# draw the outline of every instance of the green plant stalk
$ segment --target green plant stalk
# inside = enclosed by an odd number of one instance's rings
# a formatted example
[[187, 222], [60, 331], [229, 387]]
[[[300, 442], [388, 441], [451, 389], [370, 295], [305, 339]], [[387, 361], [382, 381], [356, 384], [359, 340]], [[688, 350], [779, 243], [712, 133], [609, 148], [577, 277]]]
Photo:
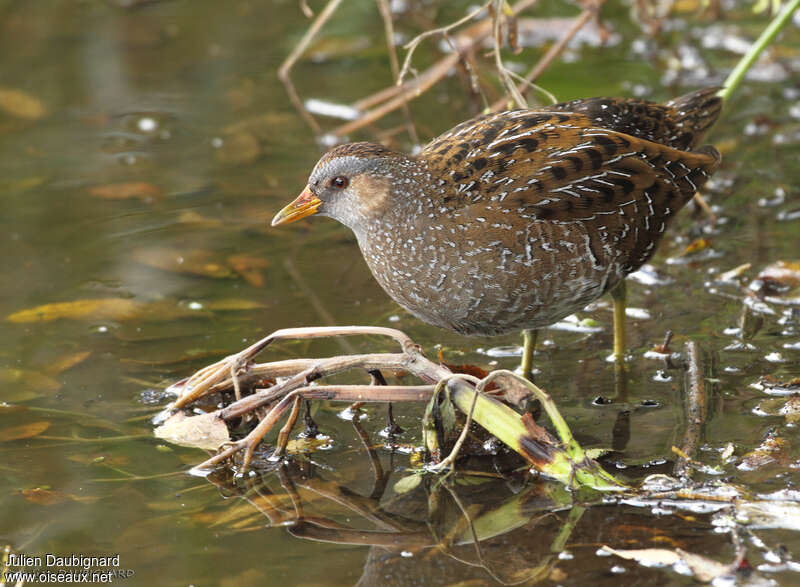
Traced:
[[722, 89], [716, 94], [726, 102], [740, 84], [746, 74], [761, 53], [774, 39], [789, 20], [791, 16], [800, 5], [800, 0], [790, 0], [772, 20], [756, 41], [751, 45], [747, 52], [737, 64], [724, 83]]
[[[561, 436], [565, 428], [568, 433], [567, 450], [557, 445], [551, 445], [552, 456], [549, 462], [537, 463], [537, 469], [571, 488], [586, 486], [599, 490], [618, 491], [629, 488], [593, 462], [573, 438], [566, 425], [553, 404], [549, 407], [545, 406], [548, 414], [553, 419], [553, 410], [560, 422], [553, 421]], [[523, 456], [529, 457], [520, 439], [531, 436], [518, 413], [496, 400], [483, 394], [479, 394], [473, 413], [473, 419], [502, 442]], [[454, 404], [465, 413], [469, 413], [475, 392], [465, 385], [450, 385], [450, 397]], [[545, 397], [550, 397], [540, 391]]]

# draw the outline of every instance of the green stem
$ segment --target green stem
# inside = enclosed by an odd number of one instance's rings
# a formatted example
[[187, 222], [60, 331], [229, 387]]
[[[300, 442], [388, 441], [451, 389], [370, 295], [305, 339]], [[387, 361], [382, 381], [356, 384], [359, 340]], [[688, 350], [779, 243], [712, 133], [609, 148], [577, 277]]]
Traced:
[[[569, 488], [586, 486], [601, 490], [619, 491], [628, 488], [592, 461], [574, 439], [569, 428], [549, 395], [526, 380], [508, 371], [501, 370], [493, 372], [483, 381], [484, 385], [499, 375], [504, 375], [513, 378], [533, 392], [534, 396], [539, 399], [552, 422], [561, 440], [562, 445], [550, 444], [552, 455], [550, 462], [536, 464], [537, 468], [561, 482]], [[523, 438], [529, 437], [529, 433], [519, 414], [497, 400], [469, 388], [465, 385], [456, 385], [448, 386], [451, 400], [464, 414], [473, 411], [473, 419], [502, 442], [525, 457], [526, 453], [521, 444]]]
[[761, 53], [773, 40], [789, 20], [793, 13], [800, 5], [800, 0], [790, 0], [773, 19], [768, 26], [751, 46], [728, 77], [717, 95], [726, 101], [739, 85], [747, 72]]

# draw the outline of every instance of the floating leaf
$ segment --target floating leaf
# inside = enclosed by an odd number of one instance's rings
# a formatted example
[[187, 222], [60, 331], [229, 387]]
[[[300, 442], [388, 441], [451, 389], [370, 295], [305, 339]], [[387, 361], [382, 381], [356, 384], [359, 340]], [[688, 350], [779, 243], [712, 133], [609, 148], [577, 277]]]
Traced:
[[195, 416], [187, 416], [181, 412], [176, 412], [162, 425], [155, 429], [155, 436], [178, 445], [210, 450], [216, 450], [224, 443], [230, 440], [227, 428], [224, 422], [213, 413], [204, 414]]
[[144, 201], [149, 201], [161, 198], [163, 192], [159, 187], [147, 182], [125, 182], [121, 183], [107, 184], [93, 187], [89, 189], [89, 193], [93, 196], [112, 200], [137, 198]]
[[17, 89], [0, 88], [0, 109], [12, 116], [30, 120], [37, 120], [47, 115], [47, 110], [43, 103], [37, 98], [27, 93]]
[[0, 428], [0, 442], [5, 442], [38, 436], [50, 427], [50, 422], [46, 421], [38, 421], [19, 426], [4, 428]]
[[108, 319], [113, 320], [122, 320], [135, 317], [141, 312], [142, 304], [131, 299], [119, 298], [99, 298], [47, 304], [24, 310], [11, 314], [6, 319], [11, 322], [18, 323], [47, 322], [64, 318], [102, 320]]

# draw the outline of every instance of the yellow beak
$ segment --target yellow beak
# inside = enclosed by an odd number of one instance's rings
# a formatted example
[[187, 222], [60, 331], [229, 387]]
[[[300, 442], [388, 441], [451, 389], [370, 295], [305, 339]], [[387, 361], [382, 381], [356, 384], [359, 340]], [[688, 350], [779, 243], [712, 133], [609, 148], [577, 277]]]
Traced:
[[311, 190], [310, 186], [307, 185], [303, 191], [296, 199], [281, 210], [276, 214], [271, 223], [272, 227], [284, 224], [294, 222], [301, 219], [316, 213], [322, 202]]

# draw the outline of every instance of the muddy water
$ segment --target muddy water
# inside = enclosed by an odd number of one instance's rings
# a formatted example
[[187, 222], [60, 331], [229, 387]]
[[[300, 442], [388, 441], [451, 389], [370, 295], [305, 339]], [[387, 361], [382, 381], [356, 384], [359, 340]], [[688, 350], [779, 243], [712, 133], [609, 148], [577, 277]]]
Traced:
[[[298, 192], [321, 150], [276, 78], [276, 69], [308, 25], [293, 3], [157, 2], [131, 8], [112, 3], [12, 3], [0, 8], [0, 202], [2, 294], [0, 304], [0, 421], [0, 546], [43, 560], [28, 565], [45, 571], [74, 570], [48, 563], [46, 556], [120, 556], [93, 568], [133, 574], [128, 584], [203, 585], [486, 584], [544, 579], [563, 584], [610, 584], [621, 580], [671, 584], [692, 581], [672, 571], [596, 554], [604, 543], [616, 548], [679, 547], [729, 564], [735, 557], [733, 534], [738, 533], [758, 574], [788, 585], [797, 581], [791, 557], [800, 550], [791, 512], [763, 529], [724, 531], [725, 513], [640, 502], [604, 504], [595, 494], [571, 498], [558, 487], [520, 472], [501, 478], [484, 475], [494, 464], [474, 463], [484, 476], [463, 476], [444, 486], [429, 478], [402, 495], [394, 485], [411, 465], [407, 449], [418, 444], [422, 406], [397, 406], [403, 446], [393, 452], [383, 447], [384, 408], [367, 407], [358, 427], [338, 417], [342, 405], [317, 405], [314, 418], [331, 440], [324, 448], [241, 481], [222, 471], [207, 479], [188, 476], [185, 470], [205, 457], [201, 451], [164, 444], [153, 438], [150, 418], [166, 401], [164, 386], [280, 327], [332, 324], [390, 325], [406, 331], [432, 355], [440, 346], [451, 361], [513, 368], [517, 359], [504, 353], [518, 338], [467, 339], [424, 325], [395, 306], [371, 279], [349, 231], [324, 218], [279, 229], [268, 229], [269, 218]], [[609, 363], [611, 307], [606, 299], [579, 315], [601, 327], [595, 331], [547, 330], [537, 356], [538, 382], [552, 393], [584, 446], [615, 449], [603, 462], [616, 473], [636, 482], [651, 473], [670, 473], [686, 430], [684, 371], [643, 355], [673, 330], [672, 351], [680, 352], [690, 338], [700, 344], [710, 408], [693, 478], [737, 484], [743, 495], [794, 498], [798, 459], [795, 425], [780, 389], [755, 385], [767, 374], [788, 382], [800, 375], [800, 328], [793, 286], [763, 301], [752, 280], [776, 260], [800, 260], [800, 109], [798, 28], [794, 25], [729, 105], [710, 138], [724, 153], [724, 163], [707, 195], [718, 222], [687, 209], [679, 218], [648, 270], [631, 281], [630, 366], [622, 396]], [[742, 6], [724, 14], [723, 25], [689, 12], [671, 17], [658, 40], [644, 35], [626, 11], [609, 13], [610, 45], [574, 47], [539, 80], [562, 100], [591, 95], [643, 95], [659, 100], [723, 79], [744, 39], [753, 38], [766, 22]], [[344, 7], [293, 74], [302, 96], [349, 103], [391, 83], [380, 18], [373, 5]], [[428, 139], [475, 112], [460, 80], [454, 75], [411, 106], [421, 134]], [[272, 358], [333, 354], [343, 349], [332, 343], [279, 345]], [[434, 14], [413, 10], [396, 15], [400, 34], [414, 35]], [[543, 49], [534, 46], [510, 60], [528, 66]], [[380, 340], [351, 340], [354, 350], [389, 348]], [[732, 281], [719, 282], [718, 276], [747, 262], [752, 266]], [[558, 5], [544, 5], [536, 15], [567, 16]], [[682, 252], [700, 237], [710, 244], [688, 257]], [[740, 324], [746, 297], [751, 307], [742, 338]], [[437, 57], [423, 48], [420, 64]], [[320, 117], [328, 130], [339, 122]], [[436, 22], [463, 14], [461, 7]], [[554, 22], [537, 36], [565, 25]]]

